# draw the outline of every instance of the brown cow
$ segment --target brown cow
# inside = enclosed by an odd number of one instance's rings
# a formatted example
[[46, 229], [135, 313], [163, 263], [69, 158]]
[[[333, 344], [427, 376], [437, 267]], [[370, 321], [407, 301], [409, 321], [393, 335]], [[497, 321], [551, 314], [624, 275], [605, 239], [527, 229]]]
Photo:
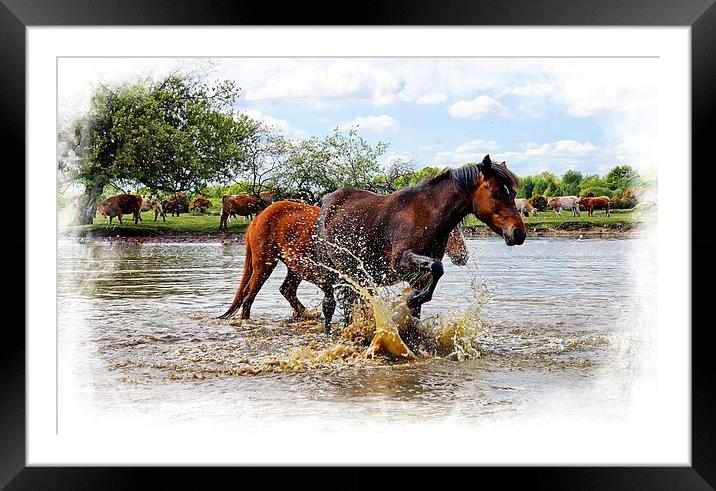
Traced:
[[272, 203], [274, 196], [270, 193], [261, 193], [259, 197], [249, 194], [224, 195], [222, 198], [222, 205], [220, 223], [220, 229], [228, 229], [227, 223], [229, 216], [247, 216], [251, 218], [254, 214], [258, 214], [262, 210]]
[[109, 218], [110, 225], [113, 217], [117, 216], [121, 225], [122, 223], [122, 215], [132, 213], [136, 225], [139, 221], [142, 204], [142, 197], [137, 195], [125, 194], [110, 197], [97, 205], [97, 211], [104, 216]]
[[593, 209], [605, 209], [605, 216], [610, 216], [609, 208], [610, 202], [610, 198], [606, 196], [601, 196], [599, 197], [580, 197], [576, 204], [583, 206], [588, 212], [588, 216], [593, 216]]

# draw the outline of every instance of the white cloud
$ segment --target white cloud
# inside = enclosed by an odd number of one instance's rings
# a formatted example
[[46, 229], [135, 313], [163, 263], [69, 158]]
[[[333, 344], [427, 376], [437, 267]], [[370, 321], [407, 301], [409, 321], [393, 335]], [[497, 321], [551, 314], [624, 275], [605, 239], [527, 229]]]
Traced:
[[464, 143], [451, 150], [438, 152], [432, 159], [432, 163], [436, 165], [461, 165], [470, 162], [481, 162], [485, 155], [497, 148], [497, 143], [494, 141], [488, 141], [480, 139], [475, 139]]
[[377, 116], [361, 116], [356, 118], [349, 122], [339, 125], [339, 129], [346, 129], [357, 125], [360, 130], [373, 133], [380, 133], [397, 132], [399, 129], [399, 124], [393, 117], [384, 114]]
[[368, 101], [376, 106], [395, 102], [404, 84], [402, 78], [381, 67], [369, 62], [307, 60], [240, 60], [237, 65], [228, 63], [225, 72], [244, 83], [245, 99], [250, 102], [263, 101], [279, 101], [308, 104], [317, 107], [321, 107], [332, 102]]
[[479, 119], [486, 116], [493, 115], [504, 117], [511, 115], [509, 110], [498, 101], [490, 96], [482, 95], [470, 101], [460, 101], [450, 106], [448, 110], [451, 115], [455, 117], [459, 117], [475, 119]]
[[284, 119], [274, 117], [255, 110], [241, 111], [252, 119], [262, 122], [278, 131], [289, 138], [302, 138], [308, 136], [307, 132], [292, 125], [291, 123]]
[[431, 104], [443, 102], [447, 100], [447, 94], [440, 92], [442, 93], [430, 93], [422, 95], [417, 96], [415, 100], [416, 104]]
[[505, 160], [508, 166], [520, 175], [530, 175], [545, 171], [553, 172], [559, 175], [569, 168], [582, 169], [589, 168], [602, 175], [617, 163], [616, 156], [613, 149], [601, 148], [589, 142], [581, 142], [574, 140], [560, 140], [541, 144], [533, 143], [525, 143], [518, 145], [521, 151], [514, 150], [496, 153], [493, 160]]
[[516, 86], [508, 86], [503, 89], [500, 96], [542, 96], [553, 93], [555, 89], [552, 84], [540, 83], [538, 84], [531, 84]]

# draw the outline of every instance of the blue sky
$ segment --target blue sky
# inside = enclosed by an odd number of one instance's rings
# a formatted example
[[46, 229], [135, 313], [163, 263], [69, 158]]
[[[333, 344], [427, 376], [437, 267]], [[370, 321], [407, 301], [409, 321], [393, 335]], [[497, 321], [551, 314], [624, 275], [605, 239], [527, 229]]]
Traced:
[[397, 157], [414, 161], [416, 167], [455, 165], [481, 160], [485, 153], [504, 161], [521, 176], [547, 170], [560, 175], [569, 169], [602, 174], [615, 165], [628, 163], [643, 173], [657, 166], [657, 118], [656, 59], [608, 59], [562, 58], [558, 59], [432, 58], [248, 58], [186, 60], [174, 59], [60, 59], [58, 79], [60, 117], [86, 105], [91, 84], [101, 81], [122, 81], [148, 74], [159, 76], [174, 69], [201, 69], [211, 78], [233, 79], [242, 90], [237, 109], [269, 124], [291, 138], [326, 135], [337, 127], [343, 128], [357, 124], [361, 135], [373, 143], [381, 140], [390, 144], [382, 163]]

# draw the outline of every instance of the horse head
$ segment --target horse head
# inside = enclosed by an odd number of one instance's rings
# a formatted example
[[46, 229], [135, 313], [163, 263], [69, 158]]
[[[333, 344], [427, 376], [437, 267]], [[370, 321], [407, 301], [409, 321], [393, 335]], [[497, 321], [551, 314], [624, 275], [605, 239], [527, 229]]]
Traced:
[[487, 154], [482, 162], [479, 175], [471, 192], [472, 212], [496, 233], [504, 238], [506, 244], [510, 246], [523, 244], [526, 237], [526, 228], [520, 213], [517, 208], [514, 201], [516, 193], [515, 188], [518, 184], [518, 179], [507, 167], [504, 161], [499, 163], [493, 163]]

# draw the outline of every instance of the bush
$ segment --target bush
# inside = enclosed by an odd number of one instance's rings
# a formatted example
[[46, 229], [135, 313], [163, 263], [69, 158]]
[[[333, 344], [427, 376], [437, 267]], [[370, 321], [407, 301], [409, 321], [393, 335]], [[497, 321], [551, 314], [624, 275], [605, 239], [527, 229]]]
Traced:
[[610, 208], [615, 209], [627, 209], [634, 208], [637, 204], [638, 200], [635, 194], [632, 189], [627, 189], [620, 195], [613, 198], [610, 202]]
[[189, 212], [197, 214], [202, 214], [206, 212], [212, 205], [211, 201], [205, 197], [200, 195], [196, 195], [189, 204]]
[[547, 207], [547, 200], [544, 196], [540, 195], [536, 195], [531, 197], [528, 201], [539, 211], [545, 211]]

